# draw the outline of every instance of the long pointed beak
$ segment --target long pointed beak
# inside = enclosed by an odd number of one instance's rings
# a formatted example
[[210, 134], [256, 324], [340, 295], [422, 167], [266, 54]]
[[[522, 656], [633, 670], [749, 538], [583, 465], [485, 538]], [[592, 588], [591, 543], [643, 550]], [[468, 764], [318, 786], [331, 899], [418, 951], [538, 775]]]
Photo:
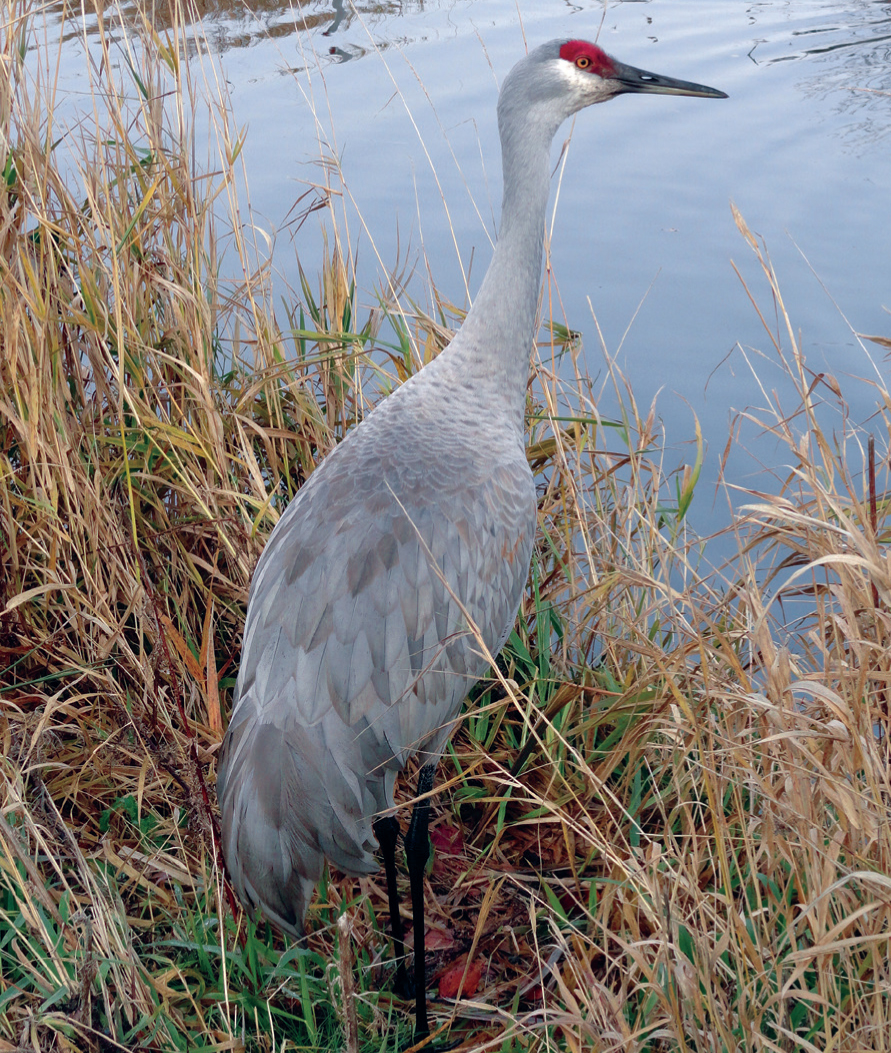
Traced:
[[615, 72], [610, 79], [615, 80], [619, 86], [617, 94], [628, 93], [645, 93], [713, 98], [728, 98], [727, 94], [711, 87], [653, 73], [613, 60]]

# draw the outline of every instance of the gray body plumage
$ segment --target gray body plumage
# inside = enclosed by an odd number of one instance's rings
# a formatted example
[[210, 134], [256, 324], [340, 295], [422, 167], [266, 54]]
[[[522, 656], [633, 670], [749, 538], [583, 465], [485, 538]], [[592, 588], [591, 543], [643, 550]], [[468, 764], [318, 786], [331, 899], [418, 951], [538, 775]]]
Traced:
[[319, 466], [286, 510], [261, 556], [252, 585], [234, 708], [217, 771], [224, 855], [239, 897], [288, 931], [301, 932], [307, 903], [326, 858], [349, 874], [375, 870], [375, 814], [392, 806], [395, 775], [414, 753], [433, 761], [440, 755], [468, 690], [502, 646], [514, 622], [529, 568], [536, 525], [535, 491], [524, 448], [524, 411], [538, 300], [551, 142], [561, 122], [583, 107], [625, 91], [668, 91], [668, 81], [622, 66], [595, 48], [586, 65], [561, 59], [561, 40], [538, 47], [511, 70], [500, 92], [498, 110], [504, 177], [502, 223], [491, 265], [460, 331], [438, 357], [381, 403]]
[[528, 569], [535, 519], [533, 483], [517, 435], [491, 428], [490, 419], [466, 417], [460, 407], [468, 399], [461, 379], [451, 391], [429, 386], [429, 367], [387, 399], [314, 472], [271, 535], [257, 568], [251, 594], [236, 705], [229, 728], [219, 779], [226, 857], [239, 895], [288, 930], [299, 931], [311, 889], [320, 877], [324, 857], [349, 874], [375, 870], [372, 819], [393, 803], [394, 776], [415, 752], [439, 756], [466, 692], [487, 667], [473, 625], [492, 654], [498, 651], [514, 620]]

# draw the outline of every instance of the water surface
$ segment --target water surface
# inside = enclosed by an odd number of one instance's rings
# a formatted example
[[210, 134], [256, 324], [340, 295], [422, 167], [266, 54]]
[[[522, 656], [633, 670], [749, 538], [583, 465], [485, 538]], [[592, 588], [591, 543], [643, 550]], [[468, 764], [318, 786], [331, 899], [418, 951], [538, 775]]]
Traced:
[[[437, 289], [447, 298], [464, 305], [480, 283], [497, 226], [501, 181], [494, 109], [498, 85], [525, 48], [559, 35], [595, 38], [620, 59], [655, 71], [714, 85], [731, 95], [726, 101], [629, 95], [584, 112], [575, 120], [553, 225], [552, 263], [566, 323], [582, 333], [589, 369], [603, 371], [597, 328], [631, 380], [640, 404], [657, 394], [669, 442], [688, 460], [695, 412], [708, 445], [705, 475], [690, 517], [703, 533], [726, 521], [726, 499], [715, 491], [719, 462], [735, 412], [765, 402], [761, 388], [789, 389], [769, 353], [769, 342], [731, 263], [735, 261], [766, 309], [771, 306], [763, 278], [730, 213], [731, 200], [768, 246], [811, 370], [874, 377], [885, 366], [879, 349], [860, 343], [852, 331], [888, 334], [889, 130], [891, 126], [891, 3], [820, 0], [654, 0], [600, 4], [501, 0], [347, 4], [255, 2], [248, 7], [225, 0], [201, 5], [197, 24], [213, 46], [229, 89], [235, 125], [248, 127], [245, 160], [255, 220], [275, 237], [274, 263], [285, 284], [299, 289], [297, 258], [311, 272], [317, 269], [321, 243], [317, 219], [297, 227], [295, 201], [318, 176], [319, 150], [339, 158], [348, 197], [351, 235], [367, 303], [385, 270], [426, 253]], [[87, 45], [68, 19], [60, 88], [75, 93]], [[733, 483], [771, 488], [755, 461], [735, 454], [727, 468]], [[855, 421], [868, 418], [874, 396], [865, 385], [845, 384]], [[751, 435], [752, 450], [765, 463], [788, 455]], [[428, 276], [419, 271], [411, 288], [423, 301]], [[746, 358], [756, 361], [760, 382], [751, 374]]]

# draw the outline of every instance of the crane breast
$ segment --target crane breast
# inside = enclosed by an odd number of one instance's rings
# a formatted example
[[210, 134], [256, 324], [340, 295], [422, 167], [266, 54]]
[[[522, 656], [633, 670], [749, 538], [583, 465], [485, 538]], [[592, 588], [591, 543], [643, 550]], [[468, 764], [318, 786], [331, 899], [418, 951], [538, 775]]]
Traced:
[[256, 694], [263, 720], [284, 730], [296, 723], [311, 727], [333, 710], [348, 727], [367, 717], [378, 722], [397, 703], [431, 704], [441, 720], [450, 720], [470, 685], [463, 677], [478, 678], [486, 664], [480, 644], [496, 653], [513, 621], [526, 578], [534, 531], [534, 491], [526, 463], [494, 465], [486, 473], [452, 461], [434, 480], [420, 472], [401, 474], [395, 486], [385, 474], [357, 471], [352, 462], [305, 488], [277, 526], [258, 566], [253, 585], [244, 642], [239, 694]]

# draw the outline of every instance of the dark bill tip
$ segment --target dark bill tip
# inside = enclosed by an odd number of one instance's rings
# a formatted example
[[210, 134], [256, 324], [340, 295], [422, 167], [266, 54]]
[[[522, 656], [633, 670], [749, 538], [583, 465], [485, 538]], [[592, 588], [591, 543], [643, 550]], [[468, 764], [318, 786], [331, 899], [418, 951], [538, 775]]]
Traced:
[[614, 80], [620, 85], [619, 93], [643, 93], [688, 96], [708, 98], [728, 98], [726, 93], [711, 87], [657, 74], [630, 66], [614, 62], [615, 68]]

